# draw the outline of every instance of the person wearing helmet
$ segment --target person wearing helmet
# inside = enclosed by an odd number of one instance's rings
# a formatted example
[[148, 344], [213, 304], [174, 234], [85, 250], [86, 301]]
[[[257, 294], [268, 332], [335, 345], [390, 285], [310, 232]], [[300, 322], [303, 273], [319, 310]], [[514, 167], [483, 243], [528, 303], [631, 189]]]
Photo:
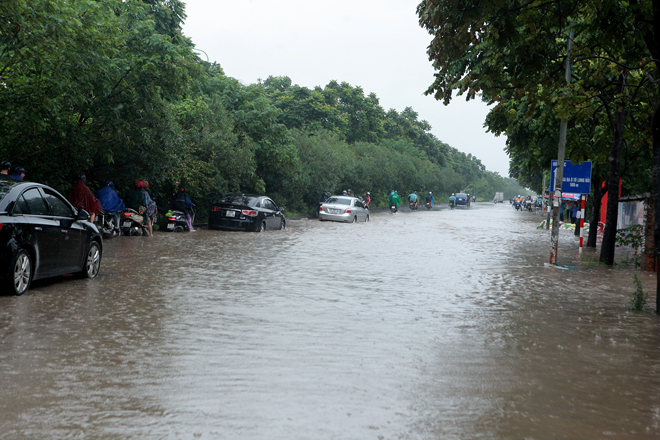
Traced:
[[390, 205], [395, 204], [398, 211], [400, 204], [400, 198], [397, 191], [393, 191], [390, 196], [389, 199], [389, 201]]
[[5, 174], [3, 175], [9, 176], [9, 172], [11, 168], [11, 163], [8, 161], [3, 161], [0, 165], [0, 174]]
[[366, 208], [368, 208], [371, 201], [371, 199], [370, 192], [367, 192], [363, 197], [363, 202]]
[[16, 180], [23, 181], [26, 174], [26, 172], [25, 168], [19, 166], [15, 168], [15, 172], [11, 177]]
[[105, 186], [96, 192], [96, 198], [99, 200], [104, 211], [113, 216], [113, 224], [115, 230], [119, 230], [120, 221], [119, 214], [121, 211], [125, 210], [125, 204], [115, 191], [113, 182], [108, 181]]
[[90, 214], [90, 222], [93, 224], [97, 214], [103, 209], [98, 199], [93, 195], [91, 191], [86, 185], [87, 180], [85, 174], [80, 174], [76, 182], [70, 192], [68, 198], [72, 205], [77, 209], [83, 209]]
[[427, 204], [430, 203], [432, 207], [434, 204], [434, 197], [432, 194], [432, 192], [429, 192], [425, 197], [425, 201]]
[[456, 200], [455, 193], [452, 193], [450, 197], [449, 198], [449, 204], [452, 209], [455, 207]]

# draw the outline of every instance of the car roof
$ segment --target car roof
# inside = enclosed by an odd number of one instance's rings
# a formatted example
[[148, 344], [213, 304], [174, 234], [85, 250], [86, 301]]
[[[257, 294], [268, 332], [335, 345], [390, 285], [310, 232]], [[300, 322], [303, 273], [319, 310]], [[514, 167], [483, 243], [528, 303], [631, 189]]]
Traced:
[[3, 175], [0, 178], [0, 212], [6, 212], [9, 204], [11, 202], [21, 193], [26, 189], [36, 187], [47, 188], [57, 192], [56, 190], [46, 185], [34, 182], [19, 181]]

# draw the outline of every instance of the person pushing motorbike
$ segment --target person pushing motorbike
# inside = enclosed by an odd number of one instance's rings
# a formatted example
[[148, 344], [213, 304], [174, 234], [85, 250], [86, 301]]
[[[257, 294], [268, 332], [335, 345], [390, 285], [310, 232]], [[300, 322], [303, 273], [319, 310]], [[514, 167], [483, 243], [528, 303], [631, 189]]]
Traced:
[[184, 188], [180, 188], [180, 189], [172, 198], [172, 208], [185, 214], [186, 222], [187, 222], [189, 231], [195, 231], [192, 222], [193, 204], [185, 193]]

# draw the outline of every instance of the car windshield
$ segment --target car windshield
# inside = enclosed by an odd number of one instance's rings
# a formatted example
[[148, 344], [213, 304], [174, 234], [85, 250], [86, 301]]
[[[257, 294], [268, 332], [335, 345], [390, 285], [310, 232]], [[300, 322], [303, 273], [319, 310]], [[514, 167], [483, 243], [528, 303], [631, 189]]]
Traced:
[[13, 180], [0, 180], [0, 200], [2, 199], [10, 192], [13, 187], [20, 183], [19, 181]]
[[351, 199], [347, 197], [330, 197], [325, 203], [329, 204], [350, 205], [351, 203]]
[[465, 194], [460, 193], [455, 195], [457, 196], [455, 197], [465, 198], [468, 196]]

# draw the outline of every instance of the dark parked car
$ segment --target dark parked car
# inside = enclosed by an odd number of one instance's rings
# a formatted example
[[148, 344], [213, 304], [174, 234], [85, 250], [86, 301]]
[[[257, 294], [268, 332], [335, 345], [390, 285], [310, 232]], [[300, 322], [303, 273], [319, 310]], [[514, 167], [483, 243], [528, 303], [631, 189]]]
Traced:
[[210, 212], [208, 225], [209, 229], [243, 230], [259, 232], [269, 229], [283, 229], [286, 225], [286, 220], [281, 207], [279, 207], [269, 198], [265, 196], [258, 196], [232, 193], [224, 195], [219, 201], [213, 204]]
[[470, 203], [471, 203], [469, 194], [463, 193], [458, 193], [455, 195], [456, 201], [456, 206], [465, 206], [466, 208], [470, 208]]
[[90, 215], [85, 210], [77, 210], [57, 191], [45, 185], [4, 178], [0, 178], [0, 279], [4, 286], [3, 290], [18, 295], [25, 293], [28, 289], [32, 280], [74, 273], [86, 278], [94, 279], [99, 272], [103, 245], [102, 237], [95, 225], [89, 222]]

